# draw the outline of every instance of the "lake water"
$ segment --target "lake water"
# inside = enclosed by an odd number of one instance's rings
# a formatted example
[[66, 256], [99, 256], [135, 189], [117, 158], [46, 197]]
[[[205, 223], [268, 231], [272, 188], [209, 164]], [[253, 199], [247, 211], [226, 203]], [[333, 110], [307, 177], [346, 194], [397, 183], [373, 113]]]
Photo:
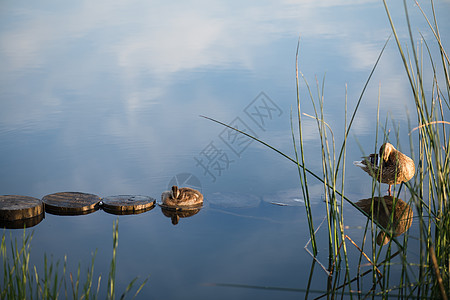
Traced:
[[[95, 274], [103, 274], [101, 293], [106, 291], [106, 280], [112, 253], [112, 224], [119, 218], [119, 244], [117, 258], [117, 290], [121, 292], [136, 275], [142, 280], [149, 275], [149, 281], [140, 294], [139, 299], [278, 299], [303, 298], [312, 264], [311, 256], [305, 251], [309, 236], [296, 165], [272, 151], [199, 115], [208, 116], [245, 130], [289, 155], [294, 156], [289, 112], [296, 109], [295, 59], [298, 36], [300, 40], [299, 67], [316, 95], [316, 78], [321, 85], [324, 77], [325, 120], [332, 127], [337, 146], [342, 144], [346, 91], [349, 111], [353, 110], [374, 64], [391, 31], [382, 1], [274, 1], [250, 2], [188, 1], [172, 4], [159, 1], [90, 1], [66, 2], [46, 1], [32, 2], [2, 1], [0, 10], [0, 195], [18, 194], [40, 198], [54, 192], [71, 191], [92, 193], [102, 197], [127, 194], [146, 195], [157, 198], [174, 183], [199, 187], [205, 196], [205, 206], [200, 212], [173, 225], [158, 207], [139, 215], [117, 216], [101, 211], [81, 216], [58, 216], [47, 213], [44, 220], [26, 231], [33, 232], [31, 264], [42, 266], [44, 252], [56, 261], [68, 255], [68, 269], [75, 273], [79, 261], [86, 270], [96, 249]], [[411, 94], [395, 42], [391, 39], [368, 86], [349, 136], [346, 165], [345, 194], [354, 201], [371, 196], [371, 179], [351, 162], [374, 150], [378, 100], [380, 96], [380, 121], [393, 144], [397, 144], [397, 131], [402, 150], [410, 156], [408, 115], [413, 128], [417, 123]], [[320, 145], [315, 120], [304, 117], [305, 154], [308, 168], [321, 174]], [[344, 219], [349, 236], [358, 243], [362, 238], [366, 218], [345, 203]], [[311, 178], [312, 206], [316, 227], [325, 217], [322, 185]], [[410, 46], [405, 26], [404, 9], [399, 0], [389, 4], [403, 44]], [[436, 8], [443, 38], [450, 34], [450, 1], [439, 1]], [[417, 38], [419, 29], [433, 46], [432, 36], [417, 7], [410, 5], [409, 10]], [[315, 264], [311, 289], [325, 291], [326, 273]], [[325, 224], [318, 234], [321, 246], [319, 258], [327, 265], [327, 235]], [[310, 115], [314, 114], [304, 82], [300, 79], [302, 110]], [[20, 237], [24, 231], [6, 229], [6, 238]], [[413, 222], [409, 237], [418, 238], [417, 224]], [[289, 290], [266, 289], [262, 287], [285, 288]], [[289, 204], [280, 207], [271, 202]], [[404, 191], [401, 198], [409, 201]]]

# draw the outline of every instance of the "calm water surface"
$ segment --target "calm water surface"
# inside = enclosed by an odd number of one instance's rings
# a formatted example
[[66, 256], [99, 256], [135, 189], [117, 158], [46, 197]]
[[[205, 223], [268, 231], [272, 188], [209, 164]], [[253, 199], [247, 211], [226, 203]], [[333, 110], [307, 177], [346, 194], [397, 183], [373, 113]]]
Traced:
[[[296, 1], [230, 2], [190, 1], [169, 5], [161, 1], [101, 1], [20, 3], [15, 1], [2, 1], [0, 9], [0, 194], [18, 194], [40, 198], [50, 193], [69, 191], [93, 193], [102, 197], [123, 194], [142, 194], [156, 198], [174, 182], [200, 187], [205, 197], [205, 207], [196, 215], [182, 219], [175, 227], [158, 206], [143, 214], [119, 217], [100, 211], [85, 216], [59, 216], [47, 214], [41, 223], [26, 232], [34, 232], [32, 247], [32, 264], [42, 266], [44, 252], [60, 261], [67, 253], [69, 269], [74, 273], [79, 262], [87, 269], [93, 252], [97, 251], [95, 272], [103, 276], [103, 294], [112, 252], [112, 223], [119, 218], [119, 244], [117, 262], [118, 292], [136, 276], [150, 280], [139, 296], [143, 299], [249, 299], [302, 298], [303, 292], [216, 286], [226, 284], [305, 289], [312, 264], [311, 256], [303, 249], [308, 241], [308, 229], [295, 165], [264, 147], [199, 116], [209, 116], [246, 130], [292, 156], [293, 152], [289, 113], [296, 104], [295, 75], [295, 54], [297, 39], [301, 34], [300, 69], [315, 93], [316, 75], [319, 82], [325, 77], [325, 119], [332, 126], [337, 144], [342, 142], [346, 89], [349, 109], [353, 109], [374, 63], [390, 32], [382, 1]], [[396, 144], [396, 130], [403, 150], [409, 155], [408, 114], [414, 127], [415, 121], [412, 99], [395, 44], [391, 40], [367, 89], [353, 126], [348, 146], [345, 185], [346, 196], [355, 201], [370, 197], [371, 179], [350, 163], [374, 148], [378, 99], [380, 94], [380, 114], [384, 129], [391, 130], [389, 138]], [[309, 168], [321, 174], [320, 150], [315, 120], [305, 118], [305, 152]], [[345, 205], [347, 232], [356, 242], [361, 241], [365, 219], [349, 205]], [[321, 184], [311, 179], [315, 224], [319, 225], [325, 215]], [[450, 32], [449, 1], [438, 1], [437, 9], [442, 37]], [[402, 6], [392, 1], [391, 8], [403, 43], [408, 43]], [[409, 6], [413, 24], [431, 43], [432, 37], [416, 7]], [[325, 274], [316, 263], [311, 288], [323, 291]], [[327, 262], [327, 235], [324, 229], [318, 233], [322, 247], [318, 259]], [[313, 115], [305, 84], [301, 82], [302, 110]], [[22, 230], [5, 230], [9, 238], [23, 235]], [[417, 224], [413, 224], [409, 235], [417, 238]], [[270, 202], [286, 203], [290, 206], [277, 206]]]

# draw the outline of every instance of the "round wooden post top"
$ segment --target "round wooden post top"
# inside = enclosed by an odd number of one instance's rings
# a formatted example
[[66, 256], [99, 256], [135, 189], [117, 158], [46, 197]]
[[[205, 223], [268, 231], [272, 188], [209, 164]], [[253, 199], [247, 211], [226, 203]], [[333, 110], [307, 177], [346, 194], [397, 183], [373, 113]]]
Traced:
[[12, 221], [26, 219], [35, 217], [41, 215], [44, 211], [43, 203], [39, 199], [27, 196], [13, 195], [2, 195], [0, 198], [0, 221]]
[[149, 210], [154, 207], [157, 200], [149, 196], [135, 195], [118, 195], [116, 196], [109, 196], [102, 199], [102, 208], [106, 211], [110, 213], [117, 214], [135, 214]]
[[96, 195], [78, 192], [62, 192], [60, 193], [56, 193], [44, 196], [42, 199], [45, 205], [45, 209], [47, 212], [59, 214], [85, 214], [94, 211], [98, 206], [100, 202], [100, 197]]

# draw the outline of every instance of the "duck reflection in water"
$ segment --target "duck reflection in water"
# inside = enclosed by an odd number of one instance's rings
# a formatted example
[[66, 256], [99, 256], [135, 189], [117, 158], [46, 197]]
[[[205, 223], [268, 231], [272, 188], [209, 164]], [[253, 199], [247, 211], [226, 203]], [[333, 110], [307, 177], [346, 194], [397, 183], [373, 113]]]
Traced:
[[363, 161], [356, 161], [352, 163], [361, 168], [370, 175], [378, 180], [378, 181], [389, 185], [388, 191], [388, 195], [391, 196], [391, 185], [409, 181], [414, 176], [415, 170], [414, 161], [406, 155], [395, 149], [393, 145], [389, 143], [384, 143], [379, 150], [380, 163], [378, 165], [378, 154], [371, 154], [367, 157], [363, 157]]
[[[410, 206], [402, 200], [398, 198], [394, 200], [394, 197], [390, 196], [386, 196], [382, 197], [373, 197], [373, 218], [382, 226], [390, 232], [393, 237], [397, 237], [407, 231], [411, 226], [412, 222], [413, 212]], [[359, 207], [370, 216], [372, 215], [371, 209], [372, 205], [372, 197], [367, 199], [362, 199], [355, 203]], [[387, 244], [391, 238], [382, 231], [377, 235], [377, 244], [381, 246]], [[394, 208], [394, 201], [396, 206]]]
[[185, 218], [190, 217], [196, 214], [200, 211], [201, 208], [183, 209], [176, 209], [170, 208], [166, 206], [161, 206], [161, 210], [164, 215], [169, 218], [170, 218], [173, 225], [177, 225], [179, 222], [180, 218]]

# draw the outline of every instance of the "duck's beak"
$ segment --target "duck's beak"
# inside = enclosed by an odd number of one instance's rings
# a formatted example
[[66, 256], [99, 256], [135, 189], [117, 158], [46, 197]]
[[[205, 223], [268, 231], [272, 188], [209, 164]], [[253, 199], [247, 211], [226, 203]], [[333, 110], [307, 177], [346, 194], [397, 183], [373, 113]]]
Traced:
[[353, 161], [353, 163], [354, 165], [359, 167], [362, 168], [366, 167], [366, 166], [363, 161]]

